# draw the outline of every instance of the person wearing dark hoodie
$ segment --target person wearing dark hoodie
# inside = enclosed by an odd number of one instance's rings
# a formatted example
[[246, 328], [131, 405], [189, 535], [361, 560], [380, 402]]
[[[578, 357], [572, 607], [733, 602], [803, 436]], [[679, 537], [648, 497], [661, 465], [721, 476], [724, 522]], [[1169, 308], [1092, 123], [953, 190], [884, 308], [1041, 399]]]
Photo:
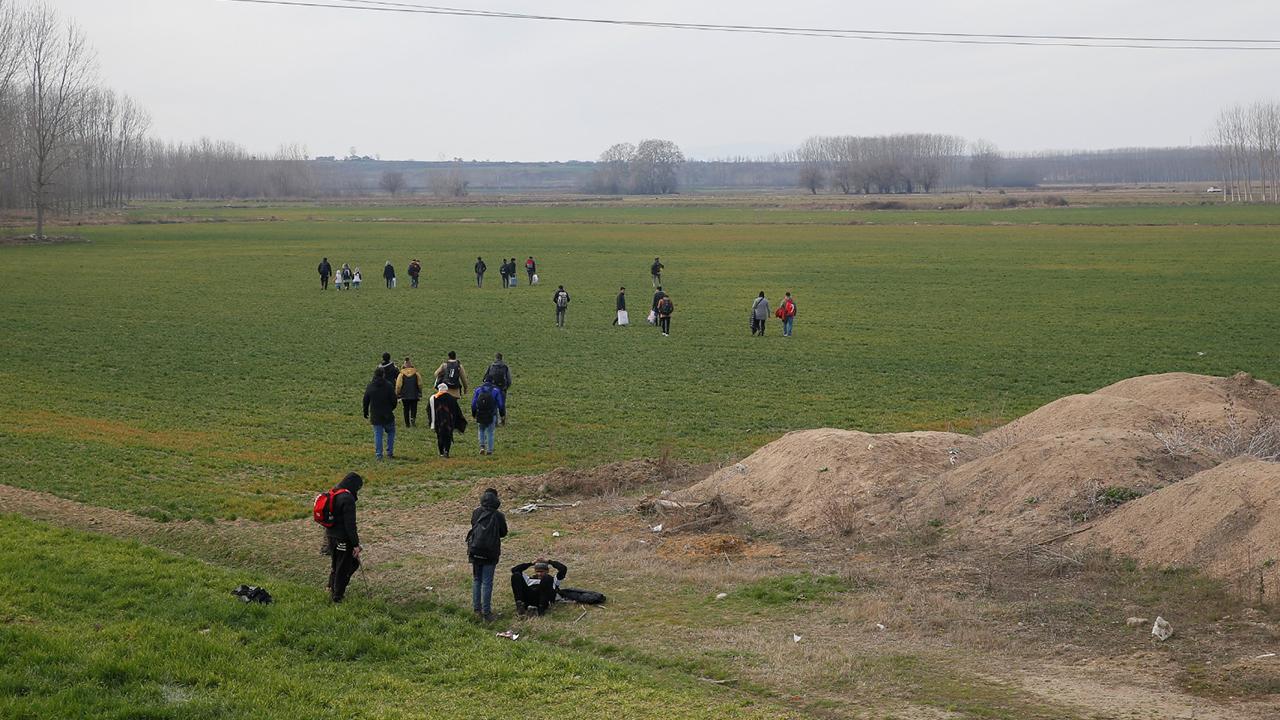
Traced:
[[360, 566], [361, 547], [358, 535], [356, 517], [356, 506], [357, 496], [363, 484], [363, 478], [355, 472], [349, 472], [334, 489], [346, 492], [335, 492], [332, 498], [333, 527], [326, 528], [327, 551], [331, 558], [331, 568], [328, 585], [331, 600], [336, 603], [342, 602], [351, 577]]
[[491, 604], [494, 573], [501, 554], [501, 539], [509, 533], [505, 516], [499, 509], [501, 504], [496, 489], [488, 488], [483, 492], [479, 507], [472, 511], [471, 528], [467, 536], [468, 559], [473, 568], [473, 612], [487, 623], [494, 619]]
[[406, 427], [416, 426], [418, 403], [423, 393], [422, 386], [422, 377], [413, 365], [410, 357], [405, 357], [402, 367], [395, 381], [395, 388], [396, 394], [403, 406], [404, 419]]
[[482, 289], [483, 283], [483, 276], [487, 269], [487, 267], [482, 258], [478, 256], [474, 268], [476, 279], [477, 287]]
[[382, 353], [382, 360], [380, 364], [376, 366], [375, 370], [382, 370], [384, 378], [393, 383], [395, 382], [399, 371], [392, 360], [389, 352]]
[[394, 443], [396, 431], [395, 422], [395, 410], [397, 402], [394, 386], [384, 378], [384, 371], [380, 368], [375, 371], [373, 379], [366, 388], [363, 399], [363, 414], [373, 427], [376, 459], [381, 460], [383, 456], [383, 436], [386, 435], [386, 456], [390, 459], [394, 459]]
[[329, 279], [333, 273], [331, 264], [325, 256], [317, 268], [319, 274], [322, 290], [327, 290]]
[[439, 454], [445, 458], [449, 457], [455, 431], [460, 432], [465, 432], [467, 423], [456, 398], [451, 394], [447, 385], [440, 383], [437, 387], [437, 393], [431, 398], [430, 407], [430, 427], [436, 432]]
[[[561, 582], [567, 575], [567, 566], [557, 561], [539, 558], [533, 563], [522, 563], [511, 568], [511, 580], [517, 614], [522, 616], [535, 614], [542, 617], [556, 598]], [[524, 575], [525, 571], [532, 567], [534, 572], [532, 576]], [[551, 567], [556, 569], [555, 577], [549, 574]]]

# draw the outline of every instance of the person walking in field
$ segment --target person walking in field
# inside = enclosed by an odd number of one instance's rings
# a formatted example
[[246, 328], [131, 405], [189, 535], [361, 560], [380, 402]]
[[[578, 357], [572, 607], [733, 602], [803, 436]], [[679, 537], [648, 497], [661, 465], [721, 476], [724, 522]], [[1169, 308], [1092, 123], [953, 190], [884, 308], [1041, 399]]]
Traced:
[[792, 330], [796, 313], [796, 308], [790, 291], [785, 293], [785, 299], [774, 314], [782, 321], [783, 326], [783, 336], [788, 337], [792, 336]]
[[431, 428], [436, 432], [439, 455], [444, 458], [449, 458], [455, 432], [465, 432], [467, 422], [461, 410], [456, 397], [450, 393], [450, 389], [442, 382], [437, 387], [437, 391], [430, 402]]
[[396, 274], [394, 268], [389, 260], [386, 260], [384, 267], [383, 274], [387, 289], [395, 288], [396, 284]]
[[322, 290], [327, 290], [330, 276], [332, 275], [332, 268], [326, 256], [322, 260], [317, 269], [319, 274]]
[[505, 289], [510, 287], [510, 268], [508, 259], [504, 257], [500, 264], [500, 275], [502, 286]]
[[362, 277], [361, 271], [359, 267], [356, 267], [353, 273], [351, 282], [354, 289], [359, 289], [361, 285]]
[[529, 256], [524, 263], [528, 281], [530, 286], [534, 285], [534, 277], [537, 271], [537, 267], [533, 257]]
[[476, 278], [477, 288], [482, 288], [483, 284], [483, 277], [487, 267], [482, 258], [478, 256], [474, 268]]
[[479, 619], [490, 623], [494, 618], [492, 611], [492, 589], [494, 573], [501, 554], [501, 541], [509, 532], [504, 514], [499, 509], [501, 505], [496, 488], [486, 488], [481, 497], [479, 507], [473, 510], [470, 529], [466, 537], [468, 558], [473, 570], [473, 611]]
[[421, 272], [421, 263], [416, 258], [411, 260], [408, 266], [408, 273], [411, 279], [411, 288], [416, 289], [419, 287], [419, 280]]
[[662, 286], [659, 285], [652, 298], [651, 308], [649, 322], [652, 326], [657, 324], [657, 310], [658, 304], [662, 298], [666, 296]]
[[345, 289], [350, 289], [353, 276], [352, 270], [349, 264], [344, 263], [341, 270], [341, 280]]
[[435, 383], [446, 385], [450, 394], [456, 399], [461, 398], [468, 388], [468, 384], [465, 370], [457, 359], [456, 351], [449, 351], [446, 360], [437, 369], [434, 375]]
[[629, 325], [629, 319], [627, 313], [625, 291], [625, 287], [620, 287], [616, 300], [616, 310], [615, 317], [612, 324], [616, 326], [624, 326]]
[[664, 295], [658, 302], [657, 311], [657, 316], [659, 328], [664, 337], [669, 336], [670, 332], [670, 323], [671, 315], [674, 309], [672, 298], [668, 295]]
[[386, 458], [394, 459], [394, 444], [396, 432], [395, 413], [397, 403], [394, 386], [385, 379], [383, 369], [375, 370], [373, 379], [366, 388], [363, 399], [363, 414], [373, 427], [376, 459], [381, 460], [383, 456], [383, 439], [385, 434], [386, 442]]
[[402, 404], [405, 427], [415, 427], [419, 401], [423, 393], [422, 388], [422, 377], [413, 365], [410, 357], [405, 357], [404, 361], [396, 380], [395, 386], [396, 394]]
[[661, 273], [665, 266], [660, 261], [660, 257], [655, 257], [651, 267], [651, 280], [654, 287], [661, 290]]
[[509, 367], [505, 362], [502, 353], [496, 353], [494, 362], [487, 368], [481, 382], [486, 382], [491, 383], [495, 386], [502, 392], [504, 403], [508, 392], [512, 383], [512, 377]]
[[[567, 566], [557, 561], [539, 558], [531, 563], [521, 563], [511, 568], [511, 580], [517, 615], [523, 616], [530, 615], [544, 616], [556, 599], [561, 582], [567, 575]], [[523, 574], [530, 568], [534, 569], [532, 575]], [[557, 573], [553, 576], [549, 573], [553, 567]]]
[[507, 272], [508, 284], [509, 289], [518, 285], [517, 268], [517, 261], [513, 255], [507, 262], [505, 266]]
[[383, 352], [380, 364], [375, 367], [375, 372], [381, 371], [384, 377], [394, 383], [395, 379], [398, 376], [399, 370], [391, 359], [390, 352]]
[[480, 454], [493, 455], [496, 426], [500, 423], [505, 424], [506, 415], [503, 392], [494, 384], [487, 380], [477, 388], [471, 402], [471, 413], [477, 424]]
[[752, 334], [763, 337], [765, 332], [765, 323], [770, 311], [769, 304], [765, 296], [764, 291], [760, 291], [759, 295], [753, 302], [751, 314], [752, 324]]
[[563, 285], [560, 285], [553, 296], [553, 300], [556, 310], [556, 322], [557, 326], [563, 328], [565, 325], [565, 317], [570, 298], [569, 294], [565, 290]]
[[357, 529], [356, 508], [357, 496], [363, 485], [363, 478], [355, 472], [350, 472], [330, 492], [330, 515], [333, 521], [331, 527], [326, 527], [327, 552], [331, 559], [331, 567], [327, 586], [333, 603], [342, 603], [352, 575], [360, 566], [361, 547]]

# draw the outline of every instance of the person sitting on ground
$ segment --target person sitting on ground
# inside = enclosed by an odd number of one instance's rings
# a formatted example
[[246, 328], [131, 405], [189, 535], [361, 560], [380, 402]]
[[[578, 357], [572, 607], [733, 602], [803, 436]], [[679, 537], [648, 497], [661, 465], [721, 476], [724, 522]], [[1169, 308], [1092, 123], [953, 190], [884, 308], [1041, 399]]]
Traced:
[[[522, 616], [536, 614], [542, 617], [556, 598], [561, 581], [567, 576], [567, 566], [555, 560], [547, 560], [540, 558], [532, 563], [522, 563], [511, 568], [511, 580], [517, 614]], [[523, 573], [532, 567], [534, 573], [530, 576]], [[551, 568], [555, 568], [556, 573], [553, 577], [549, 573]]]

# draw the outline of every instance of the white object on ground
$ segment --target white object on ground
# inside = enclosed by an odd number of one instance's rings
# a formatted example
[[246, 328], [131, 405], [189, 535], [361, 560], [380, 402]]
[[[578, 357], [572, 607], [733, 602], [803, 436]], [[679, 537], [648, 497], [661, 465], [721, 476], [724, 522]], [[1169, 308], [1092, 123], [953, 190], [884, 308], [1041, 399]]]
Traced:
[[1265, 653], [1255, 657], [1255, 659], [1262, 659], [1266, 658], [1275, 657], [1277, 653]]
[[650, 528], [652, 532], [656, 533], [660, 533], [663, 529], [663, 524], [659, 524]]
[[717, 600], [722, 600], [726, 598], [727, 598], [728, 594], [723, 592], [719, 593], [715, 596], [716, 601]]
[[518, 633], [514, 633], [511, 629], [506, 631], [496, 633], [496, 636], [510, 639], [514, 641], [519, 639], [520, 635]]
[[1144, 617], [1130, 617], [1126, 619], [1126, 625], [1130, 627], [1138, 627], [1146, 625], [1150, 620]]
[[879, 631], [883, 631], [888, 630], [886, 626], [880, 623], [876, 623], [876, 627]]
[[562, 534], [558, 531], [554, 531], [552, 534], [553, 537], [560, 537], [561, 535]]
[[801, 641], [802, 637], [801, 635], [793, 633], [792, 638], [792, 639], [794, 643], [798, 643]]
[[1152, 635], [1163, 642], [1173, 635], [1171, 624], [1162, 617], [1158, 616], [1155, 621], [1152, 630]]

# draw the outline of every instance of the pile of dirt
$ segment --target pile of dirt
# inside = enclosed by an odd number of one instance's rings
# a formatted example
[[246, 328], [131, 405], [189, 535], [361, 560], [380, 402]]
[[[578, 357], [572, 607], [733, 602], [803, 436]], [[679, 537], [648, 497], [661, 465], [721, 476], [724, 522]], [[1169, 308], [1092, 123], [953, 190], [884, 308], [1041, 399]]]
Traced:
[[1262, 583], [1263, 595], [1274, 594], [1280, 586], [1280, 464], [1241, 457], [1189, 477], [1172, 486], [1127, 503], [1070, 541], [1077, 546], [1106, 548], [1150, 564], [1170, 566], [1200, 566], [1216, 576]]
[[[1131, 526], [1099, 526], [1085, 538], [1125, 552], [1137, 548], [1135, 537], [1149, 532], [1162, 512], [1196, 512], [1185, 494], [1232, 477], [1232, 468], [1248, 467], [1261, 477], [1280, 465], [1240, 460], [1212, 469], [1239, 453], [1239, 444], [1224, 449], [1223, 437], [1238, 438], [1270, 425], [1280, 413], [1280, 389], [1242, 373], [1229, 378], [1173, 373], [1127, 379], [1089, 394], [1064, 397], [981, 437], [930, 432], [873, 435], [856, 431], [825, 429], [789, 433], [743, 460], [676, 494], [688, 502], [718, 495], [735, 504], [744, 518], [760, 526], [782, 526], [809, 534], [852, 534], [869, 537], [928, 526], [969, 542], [1035, 542], [1097, 522], [1122, 523], [1132, 514], [1136, 519]], [[1172, 535], [1181, 545], [1165, 553], [1174, 562], [1217, 547], [1224, 532], [1211, 512]], [[1239, 537], [1256, 555], [1280, 559], [1280, 524], [1254, 523]], [[1206, 563], [1211, 570], [1226, 573], [1240, 566], [1238, 559]], [[1212, 494], [1232, 492], [1241, 504], [1241, 490], [1222, 488]], [[1147, 515], [1136, 515], [1144, 507], [1160, 508]]]

